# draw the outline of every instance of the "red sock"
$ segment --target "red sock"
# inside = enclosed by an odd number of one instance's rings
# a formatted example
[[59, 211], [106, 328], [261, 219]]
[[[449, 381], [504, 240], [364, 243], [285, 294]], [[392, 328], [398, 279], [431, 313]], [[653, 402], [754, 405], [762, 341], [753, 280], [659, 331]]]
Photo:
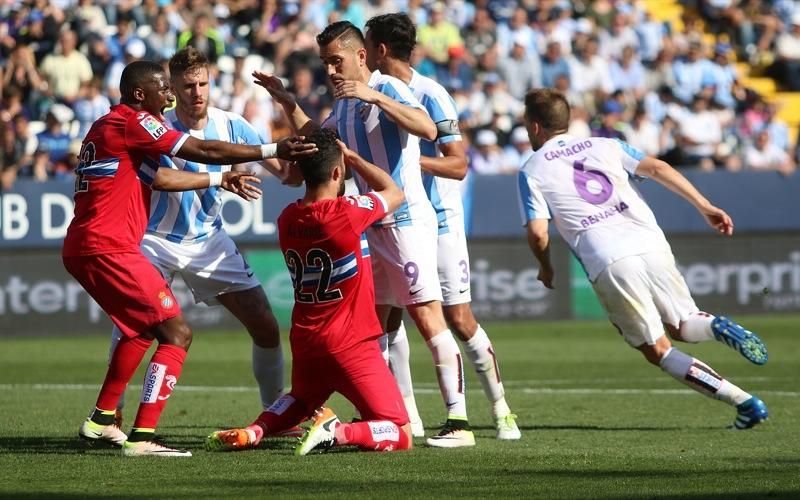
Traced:
[[290, 393], [284, 395], [272, 404], [269, 409], [261, 413], [253, 423], [246, 428], [255, 432], [256, 437], [255, 444], [258, 444], [265, 434], [279, 432], [288, 429], [297, 425], [309, 417], [309, 411], [305, 404], [298, 401]]
[[170, 396], [180, 375], [187, 351], [178, 346], [161, 343], [152, 357], [146, 372], [139, 409], [133, 427], [137, 429], [155, 429], [167, 400]]
[[354, 445], [363, 450], [386, 451], [394, 451], [410, 449], [411, 440], [404, 430], [393, 423], [388, 421], [367, 421], [363, 422], [336, 425], [335, 434], [337, 445]]
[[140, 363], [144, 355], [152, 344], [152, 340], [136, 337], [131, 338], [123, 336], [117, 345], [110, 362], [104, 382], [95, 407], [109, 411], [116, 409], [120, 398]]

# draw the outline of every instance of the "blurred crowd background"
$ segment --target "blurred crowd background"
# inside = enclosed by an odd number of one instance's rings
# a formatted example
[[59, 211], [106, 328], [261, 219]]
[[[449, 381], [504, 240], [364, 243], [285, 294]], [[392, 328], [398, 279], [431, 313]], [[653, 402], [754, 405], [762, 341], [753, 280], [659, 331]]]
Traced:
[[[17, 178], [71, 179], [82, 138], [91, 124], [118, 101], [120, 72], [131, 60], [146, 59], [164, 62], [178, 49], [190, 45], [204, 51], [212, 62], [212, 105], [241, 114], [270, 142], [290, 133], [288, 122], [263, 89], [253, 86], [250, 74], [255, 68], [281, 75], [311, 118], [324, 119], [332, 102], [327, 78], [318, 58], [315, 37], [329, 22], [345, 19], [362, 28], [371, 15], [407, 11], [418, 26], [418, 46], [411, 61], [419, 73], [436, 79], [450, 91], [457, 105], [472, 171], [483, 174], [513, 174], [531, 152], [521, 118], [525, 91], [533, 87], [555, 87], [566, 94], [573, 107], [571, 135], [617, 137], [680, 168], [775, 171], [788, 176], [795, 171], [798, 115], [792, 107], [800, 89], [800, 0], [575, 0], [451, 0], [430, 2], [417, 0], [0, 0], [0, 110], [2, 189], [10, 189]], [[674, 9], [665, 18], [654, 7]]]

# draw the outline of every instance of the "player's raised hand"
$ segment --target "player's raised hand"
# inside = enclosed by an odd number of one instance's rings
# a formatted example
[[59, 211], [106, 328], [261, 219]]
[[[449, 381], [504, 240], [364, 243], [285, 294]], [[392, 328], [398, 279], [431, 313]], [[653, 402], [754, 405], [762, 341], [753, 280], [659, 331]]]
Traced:
[[281, 159], [289, 161], [295, 161], [304, 157], [309, 156], [319, 151], [315, 144], [303, 142], [305, 138], [304, 136], [291, 136], [280, 140], [277, 144], [277, 156]]
[[235, 194], [248, 201], [259, 199], [262, 193], [261, 189], [253, 185], [253, 183], [261, 183], [261, 180], [251, 172], [238, 172], [231, 171], [223, 173], [221, 185], [222, 188]]
[[543, 283], [546, 288], [550, 289], [554, 289], [553, 281], [554, 279], [554, 269], [543, 266], [540, 267], [538, 274], [537, 279]]
[[254, 71], [252, 75], [254, 79], [254, 83], [266, 89], [275, 101], [282, 105], [294, 105], [295, 101], [294, 96], [286, 90], [281, 80], [276, 76], [258, 71]]
[[348, 148], [344, 142], [337, 139], [336, 142], [339, 148], [343, 152], [344, 161], [346, 166], [353, 166], [357, 161], [361, 159], [359, 155], [354, 151]]
[[356, 98], [368, 103], [375, 104], [378, 100], [381, 94], [368, 86], [362, 82], [354, 80], [344, 80], [335, 84], [334, 91], [334, 99], [347, 98]]
[[706, 220], [709, 225], [714, 228], [720, 233], [727, 236], [731, 236], [733, 232], [734, 226], [731, 217], [723, 210], [713, 205], [709, 205], [700, 209], [700, 212]]

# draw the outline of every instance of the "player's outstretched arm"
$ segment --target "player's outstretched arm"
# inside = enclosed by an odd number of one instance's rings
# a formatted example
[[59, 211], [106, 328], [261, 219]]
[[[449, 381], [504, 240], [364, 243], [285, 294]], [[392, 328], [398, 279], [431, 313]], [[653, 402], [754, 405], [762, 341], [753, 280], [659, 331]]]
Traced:
[[731, 218], [725, 211], [713, 205], [679, 172], [665, 162], [652, 157], [644, 157], [636, 168], [636, 174], [649, 177], [689, 201], [700, 213], [704, 217], [708, 224], [722, 234], [730, 236], [733, 232], [734, 226]]
[[398, 208], [405, 198], [403, 191], [397, 185], [393, 180], [390, 175], [378, 167], [360, 157], [357, 153], [351, 150], [341, 141], [337, 139], [337, 143], [343, 154], [346, 166], [354, 170], [358, 173], [371, 189], [381, 195], [387, 204], [387, 212], [392, 212]]
[[168, 168], [158, 168], [150, 188], [159, 191], [186, 191], [207, 188], [213, 186], [219, 186], [238, 195], [248, 201], [261, 197], [261, 189], [251, 184], [262, 182], [252, 172], [198, 173]]
[[258, 71], [254, 71], [252, 75], [254, 78], [254, 83], [262, 87], [269, 92], [273, 99], [283, 107], [296, 134], [301, 135], [307, 135], [320, 126], [312, 121], [297, 104], [294, 96], [286, 90], [279, 78], [269, 74]]
[[308, 155], [314, 154], [317, 150], [316, 145], [302, 142], [303, 137], [287, 137], [275, 144], [255, 145], [243, 145], [215, 140], [202, 140], [189, 136], [175, 155], [186, 160], [210, 164], [231, 164], [242, 163], [277, 157], [290, 161], [294, 161]]
[[528, 244], [533, 253], [540, 265], [538, 278], [548, 289], [553, 289], [554, 272], [550, 258], [549, 247], [549, 237], [548, 228], [549, 224], [547, 219], [532, 219], [526, 223]]
[[434, 158], [423, 156], [420, 157], [420, 163], [423, 171], [432, 175], [449, 179], [462, 180], [466, 176], [468, 168], [468, 163], [466, 154], [461, 141], [453, 141], [445, 144], [440, 144], [439, 148], [444, 156]]
[[424, 139], [435, 140], [437, 135], [437, 127], [424, 109], [416, 108], [403, 104], [387, 95], [377, 91], [362, 82], [354, 80], [342, 80], [336, 84], [334, 91], [334, 98], [356, 98], [368, 103], [377, 105], [399, 126], [412, 134]]

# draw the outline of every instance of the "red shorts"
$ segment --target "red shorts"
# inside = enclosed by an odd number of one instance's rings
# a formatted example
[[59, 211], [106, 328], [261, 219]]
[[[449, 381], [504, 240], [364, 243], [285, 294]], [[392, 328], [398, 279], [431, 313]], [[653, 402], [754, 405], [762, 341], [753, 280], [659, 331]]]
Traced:
[[401, 427], [410, 421], [396, 381], [383, 358], [377, 341], [371, 338], [343, 352], [324, 357], [292, 360], [292, 388], [289, 394], [299, 403], [305, 406], [306, 414], [310, 415], [315, 409], [324, 404], [333, 392], [338, 392], [347, 398], [358, 410], [362, 420], [388, 420]]
[[101, 307], [126, 336], [135, 337], [149, 331], [156, 325], [181, 314], [181, 309], [164, 278], [142, 253], [120, 253], [62, 257], [66, 269]]

